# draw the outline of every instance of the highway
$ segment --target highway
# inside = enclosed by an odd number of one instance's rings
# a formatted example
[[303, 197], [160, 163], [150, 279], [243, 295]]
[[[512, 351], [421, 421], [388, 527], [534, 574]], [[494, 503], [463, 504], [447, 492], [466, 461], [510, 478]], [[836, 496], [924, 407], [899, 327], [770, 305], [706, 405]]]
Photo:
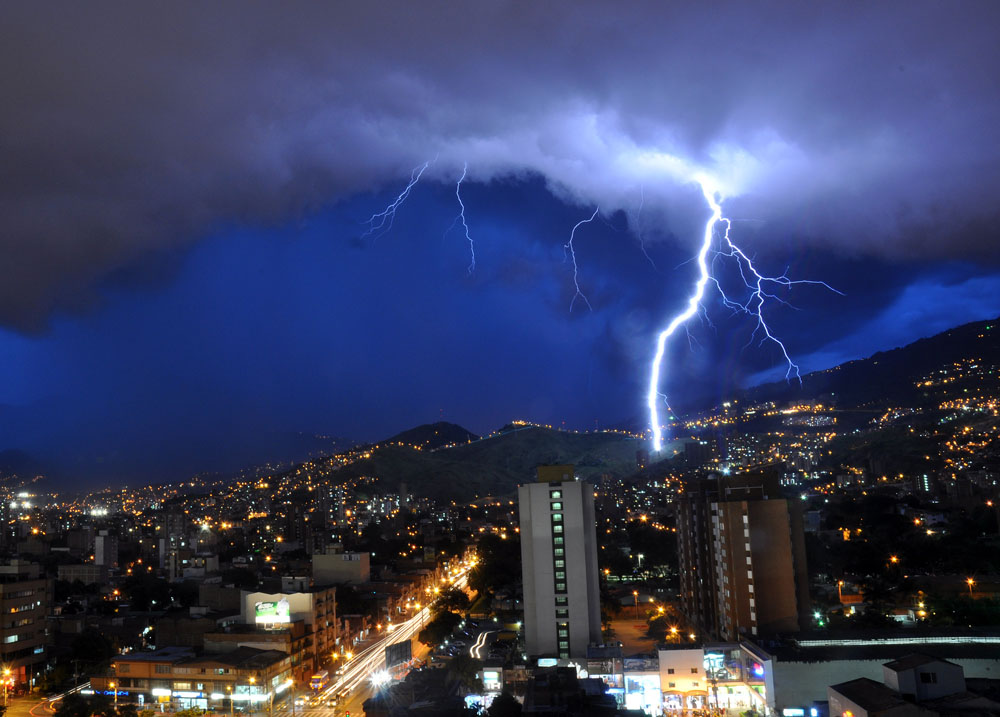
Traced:
[[[385, 660], [385, 650], [389, 645], [414, 638], [431, 618], [431, 604], [423, 606], [404, 621], [390, 624], [387, 629], [372, 641], [360, 647], [345, 664], [333, 672], [331, 685], [320, 694], [323, 699], [335, 698], [339, 704], [359, 687], [381, 679], [387, 679]], [[467, 564], [463, 563], [460, 569], [452, 575], [450, 579], [442, 583], [441, 587], [455, 587], [465, 590], [468, 584], [468, 572], [475, 563]]]

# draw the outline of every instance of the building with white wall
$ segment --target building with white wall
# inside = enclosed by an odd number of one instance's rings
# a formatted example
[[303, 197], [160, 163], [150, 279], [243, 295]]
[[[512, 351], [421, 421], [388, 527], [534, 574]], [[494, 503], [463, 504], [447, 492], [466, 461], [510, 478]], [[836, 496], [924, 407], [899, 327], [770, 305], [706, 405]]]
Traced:
[[588, 483], [575, 480], [573, 466], [539, 466], [538, 482], [520, 486], [518, 490], [522, 560], [526, 651], [529, 656], [546, 656], [564, 658], [586, 657], [588, 645], [601, 643], [601, 628], [595, 517], [593, 487]]

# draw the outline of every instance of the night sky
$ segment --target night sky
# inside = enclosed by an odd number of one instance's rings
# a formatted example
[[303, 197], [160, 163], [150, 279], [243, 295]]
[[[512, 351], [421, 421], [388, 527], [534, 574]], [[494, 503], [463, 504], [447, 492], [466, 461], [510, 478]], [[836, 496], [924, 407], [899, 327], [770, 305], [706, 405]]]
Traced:
[[[804, 373], [888, 349], [963, 323], [1000, 315], [1000, 4], [984, 2], [783, 3], [336, 3], [6, 4], [0, 12], [0, 257], [0, 449], [25, 450], [60, 476], [96, 483], [169, 479], [286, 456], [296, 431], [369, 440], [441, 418], [484, 433], [516, 418], [581, 428], [643, 424], [648, 366], [657, 332], [685, 303], [697, 270], [692, 262], [709, 209], [694, 176], [709, 176], [724, 197], [733, 237], [763, 270], [830, 283], [842, 296], [813, 285], [796, 287], [767, 316]], [[735, 388], [785, 375], [777, 347], [748, 342], [754, 324], [709, 294], [703, 314], [670, 343], [663, 386], [679, 412], [710, 405]], [[425, 161], [429, 165], [386, 231], [367, 232], [367, 218], [391, 203]], [[573, 269], [563, 250], [573, 227], [599, 208], [598, 218], [575, 233], [578, 281], [593, 310], [574, 298]], [[461, 193], [477, 260], [473, 272], [454, 189], [466, 165]]]

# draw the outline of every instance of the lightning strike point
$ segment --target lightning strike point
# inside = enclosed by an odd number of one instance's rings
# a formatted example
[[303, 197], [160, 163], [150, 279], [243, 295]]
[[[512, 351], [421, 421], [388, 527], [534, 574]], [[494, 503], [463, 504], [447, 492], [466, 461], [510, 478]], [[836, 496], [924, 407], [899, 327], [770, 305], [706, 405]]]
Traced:
[[564, 246], [564, 260], [568, 257], [571, 261], [573, 269], [573, 280], [575, 288], [575, 293], [570, 304], [570, 312], [572, 312], [577, 298], [582, 299], [589, 309], [593, 311], [592, 307], [586, 296], [581, 291], [578, 278], [578, 267], [574, 245], [575, 233], [580, 226], [591, 222], [598, 216], [599, 210], [598, 206], [589, 218], [581, 220], [573, 227], [569, 240]]
[[[795, 364], [782, 341], [773, 334], [764, 316], [764, 307], [770, 301], [788, 305], [782, 298], [772, 292], [777, 288], [804, 284], [817, 285], [841, 295], [842, 293], [822, 281], [789, 279], [786, 272], [776, 277], [762, 275], [751, 260], [730, 238], [731, 221], [722, 215], [721, 198], [707, 177], [696, 178], [711, 210], [711, 215], [706, 223], [700, 249], [696, 257], [699, 272], [694, 290], [688, 300], [686, 309], [675, 316], [657, 338], [647, 397], [654, 451], [661, 451], [663, 438], [659, 410], [660, 401], [672, 413], [665, 394], [660, 391], [661, 370], [667, 341], [679, 327], [686, 324], [699, 310], [707, 286], [710, 281], [720, 293], [724, 306], [755, 317], [756, 323], [750, 341], [761, 335], [760, 344], [771, 342], [777, 345], [786, 363], [786, 380], [791, 380], [793, 376], [801, 382], [799, 367]], [[734, 259], [743, 283], [751, 291], [746, 301], [731, 300], [710, 269], [708, 259], [716, 232], [716, 227], [721, 224], [725, 226], [720, 246], [711, 260], [711, 268], [715, 267], [719, 259]]]

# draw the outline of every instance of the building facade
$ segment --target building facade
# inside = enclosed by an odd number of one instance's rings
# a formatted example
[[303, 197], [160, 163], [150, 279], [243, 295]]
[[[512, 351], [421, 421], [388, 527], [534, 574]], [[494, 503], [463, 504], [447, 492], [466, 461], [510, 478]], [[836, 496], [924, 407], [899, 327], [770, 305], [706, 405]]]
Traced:
[[235, 708], [251, 711], [273, 710], [275, 700], [282, 699], [293, 684], [290, 656], [283, 652], [242, 647], [224, 654], [197, 656], [188, 648], [172, 647], [151, 652], [118, 656], [112, 663], [111, 674], [90, 677], [92, 692], [115, 695], [120, 700], [141, 705], [159, 705], [170, 710], [196, 708], [233, 713]]
[[678, 507], [678, 557], [681, 587], [681, 606], [687, 617], [711, 637], [726, 640], [780, 633], [794, 633], [803, 628], [808, 612], [808, 578], [801, 513], [780, 496], [777, 475], [758, 473], [739, 476], [715, 476], [688, 483]]
[[21, 685], [30, 684], [46, 663], [48, 638], [46, 620], [51, 608], [53, 593], [53, 581], [41, 577], [39, 565], [13, 561], [10, 565], [0, 567], [0, 659], [5, 669], [10, 669], [15, 683]]
[[315, 587], [308, 591], [271, 594], [256, 592], [243, 592], [242, 617], [245, 624], [281, 628], [301, 620], [306, 625], [308, 652], [311, 657], [308, 669], [316, 669], [327, 661], [337, 647], [338, 635], [336, 609], [336, 587]]
[[529, 656], [586, 657], [588, 645], [601, 643], [601, 631], [596, 532], [593, 486], [575, 479], [572, 466], [543, 466], [538, 469], [538, 482], [521, 486], [518, 490], [522, 560], [526, 651]]

